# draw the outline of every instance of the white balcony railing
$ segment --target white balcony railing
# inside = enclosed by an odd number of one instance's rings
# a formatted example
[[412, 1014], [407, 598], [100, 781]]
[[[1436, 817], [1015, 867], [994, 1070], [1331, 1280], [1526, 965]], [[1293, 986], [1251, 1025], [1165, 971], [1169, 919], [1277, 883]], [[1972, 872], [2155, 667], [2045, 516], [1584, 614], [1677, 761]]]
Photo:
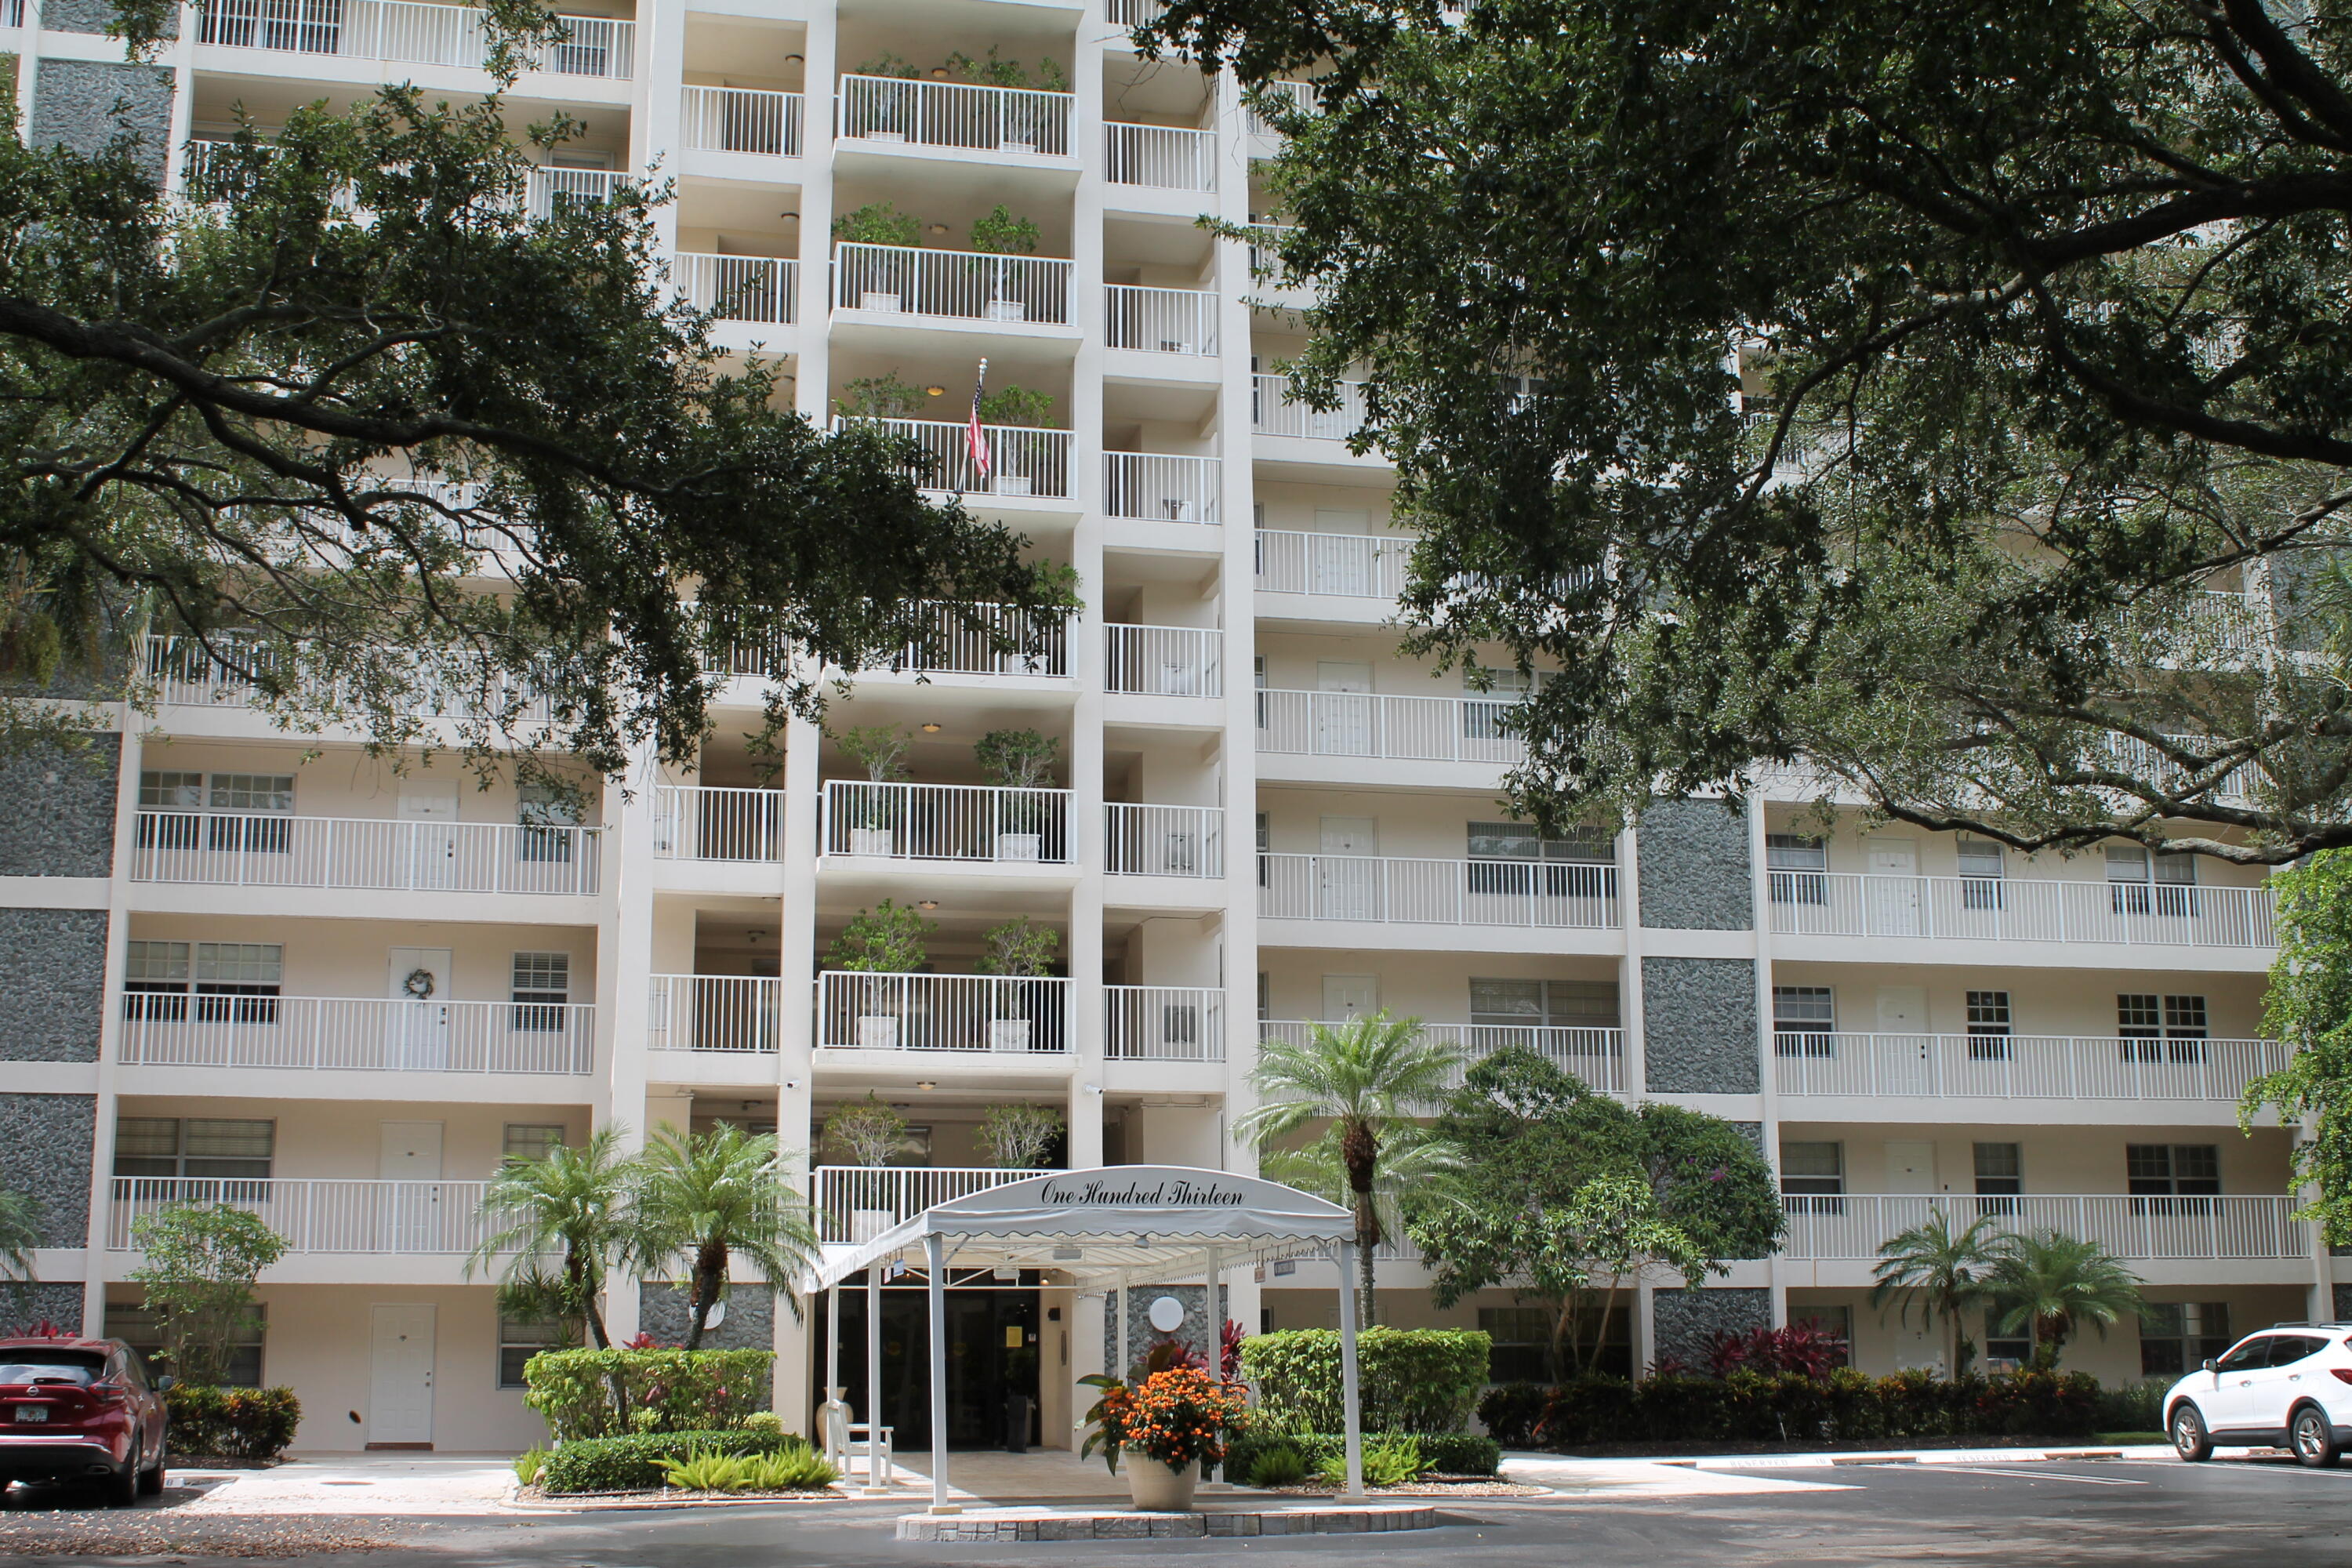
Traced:
[[776, 862], [782, 858], [782, 829], [785, 798], [781, 790], [761, 788], [656, 785], [653, 793], [655, 857], [665, 859], [745, 862]]
[[1494, 859], [1454, 860], [1365, 856], [1276, 853], [1261, 855], [1260, 911], [1262, 918], [1532, 928], [1610, 928], [1618, 924], [1615, 867], [1608, 865]]
[[1108, 452], [1104, 454], [1104, 509], [1109, 516], [1147, 521], [1216, 523], [1222, 516], [1219, 502], [1220, 458], [1161, 454]]
[[[415, 3], [411, 0], [215, 0], [198, 9], [198, 44], [349, 57], [415, 64], [480, 68], [487, 60], [488, 38], [484, 11], [473, 7]], [[555, 74], [627, 79], [633, 72], [635, 23], [626, 19], [558, 15], [564, 34], [559, 41], [535, 47], [526, 57], [530, 68]]]
[[[1026, 677], [1066, 677], [1068, 673], [1066, 620], [1047, 620], [1003, 605], [978, 605], [962, 607], [932, 605], [933, 626], [925, 639], [902, 650], [893, 668], [922, 674], [995, 675]], [[999, 637], [1013, 646], [1008, 650], [999, 648]]]
[[487, 1184], [478, 1181], [318, 1180], [176, 1177], [114, 1177], [108, 1217], [108, 1248], [118, 1252], [132, 1249], [132, 1218], [176, 1205], [226, 1205], [256, 1215], [288, 1243], [290, 1252], [393, 1255], [464, 1255], [471, 1252], [503, 1224], [480, 1209]]
[[845, 74], [839, 82], [839, 133], [845, 140], [1043, 156], [1068, 156], [1075, 95], [1070, 93]]
[[2292, 1217], [2299, 1200], [2276, 1195], [2152, 1197], [2102, 1194], [1998, 1196], [1858, 1194], [1840, 1196], [1785, 1196], [1789, 1230], [1781, 1255], [1796, 1259], [1874, 1260], [1886, 1240], [1942, 1213], [1958, 1226], [1989, 1216], [1996, 1233], [2052, 1229], [2102, 1246], [2124, 1260], [2308, 1258], [2312, 1247], [2305, 1224]]
[[1069, 324], [1072, 261], [1064, 258], [845, 243], [835, 247], [835, 308], [876, 313], [1008, 323]]
[[[2210, 771], [2201, 769], [2193, 773], [2150, 743], [2135, 736], [2109, 733], [2104, 740], [2105, 757], [2093, 759], [2094, 766], [2102, 762], [2134, 773], [2163, 789], [2176, 793], [2184, 792], [2191, 780]], [[2231, 769], [2205, 793], [2213, 801], [2242, 805], [2250, 797], [2252, 787], [2263, 778], [2259, 767], [2247, 763]], [[2195, 754], [2209, 754], [2216, 744], [2212, 737], [2176, 734], [2164, 737], [2174, 746]]]
[[1108, 874], [1216, 879], [1223, 874], [1222, 847], [1223, 810], [1213, 806], [1160, 805], [1106, 802], [1104, 869]]
[[1405, 697], [1359, 693], [1266, 689], [1256, 693], [1257, 746], [1261, 752], [1510, 764], [1524, 758], [1524, 742], [1506, 729], [1506, 719], [1519, 699]]
[[2213, 887], [2179, 884], [1777, 871], [1769, 873], [1773, 931], [1788, 934], [2259, 948], [2276, 946], [2274, 893], [2269, 887]]
[[1219, 296], [1210, 291], [1119, 285], [1105, 285], [1106, 341], [1108, 347], [1190, 356], [1216, 355]]
[[650, 1050], [732, 1054], [772, 1054], [780, 1047], [782, 981], [775, 977], [651, 974], [646, 1044]]
[[1076, 857], [1070, 831], [1069, 791], [1058, 788], [1021, 788], [836, 779], [824, 784], [821, 828], [823, 854], [869, 858], [1003, 863], [1068, 863]]
[[[277, 648], [228, 637], [215, 639], [219, 653], [197, 637], [150, 636], [144, 642], [146, 675], [163, 706], [221, 708], [253, 706], [261, 695], [246, 670], [273, 673], [283, 667]], [[422, 680], [411, 693], [407, 711], [415, 716], [467, 720], [487, 715], [527, 725], [550, 723], [553, 711], [542, 697], [520, 694], [501, 674], [496, 686], [481, 690], [440, 688], [434, 679]], [[315, 668], [301, 672], [305, 689], [318, 689], [321, 704], [350, 700], [351, 693], [329, 670]], [[487, 528], [479, 531], [479, 543], [489, 555], [512, 554], [516, 542]], [[427, 481], [410, 481], [420, 493], [436, 489]], [[437, 487], [447, 497], [459, 487]], [[241, 668], [224, 661], [232, 658], [244, 661]]]
[[963, 494], [1016, 497], [1068, 498], [1072, 432], [1048, 428], [982, 425], [982, 437], [990, 459], [984, 475], [970, 448], [968, 426], [962, 423], [889, 418], [872, 420], [893, 434], [913, 439], [922, 449], [923, 458], [912, 472], [917, 483], [925, 488]]
[[1394, 601], [1404, 587], [1413, 543], [1412, 540], [1388, 536], [1267, 531], [1256, 532], [1255, 572], [1257, 589], [1266, 592]]
[[[1628, 1089], [1622, 1028], [1611, 1027], [1469, 1025], [1422, 1022], [1422, 1035], [1427, 1042], [1453, 1046], [1463, 1058], [1448, 1081], [1459, 1086], [1468, 1067], [1498, 1050], [1512, 1047], [1532, 1050], [1596, 1090], [1622, 1093]], [[1308, 1040], [1311, 1024], [1296, 1020], [1261, 1020], [1258, 1026], [1260, 1039], [1302, 1046]], [[1344, 1028], [1343, 1022], [1326, 1021], [1325, 1028]]]
[[599, 204], [610, 201], [618, 190], [635, 177], [626, 171], [558, 167], [542, 165], [529, 170], [525, 193], [525, 210], [529, 216], [544, 219], [552, 216], [560, 206], [568, 204]]
[[820, 976], [817, 1044], [826, 1047], [884, 1050], [1061, 1054], [1068, 1050], [1068, 980], [1061, 978], [970, 974], [930, 974], [825, 971]]
[[1208, 131], [1111, 121], [1105, 123], [1105, 177], [1108, 184], [1205, 193], [1215, 189], [1216, 136]]
[[1369, 416], [1363, 384], [1351, 382], [1338, 383], [1338, 403], [1330, 409], [1318, 409], [1295, 397], [1293, 384], [1285, 376], [1261, 374], [1253, 376], [1252, 429], [1259, 435], [1345, 441], [1360, 430]]
[[[1313, 84], [1304, 81], [1276, 79], [1257, 84], [1255, 90], [1274, 109], [1297, 112], [1313, 112], [1316, 107]], [[1244, 103], [1244, 115], [1247, 130], [1251, 135], [1272, 138], [1282, 134], [1255, 103]]]
[[1835, 1097], [1898, 1097], [2237, 1101], [2252, 1079], [2285, 1067], [2294, 1053], [2284, 1042], [2259, 1039], [2122, 1039], [2112, 1037], [1780, 1032], [1775, 1036], [1776, 1080], [1782, 1094]]
[[1107, 17], [1113, 25], [1131, 27], [1144, 25], [1155, 19], [1166, 10], [1168, 0], [1107, 0]]
[[676, 255], [674, 278], [687, 302], [724, 321], [786, 324], [796, 322], [799, 263], [792, 258], [681, 252]]
[[687, 149], [794, 157], [802, 154], [804, 113], [803, 94], [784, 91], [688, 86], [682, 89], [680, 138]]
[[1215, 698], [1222, 696], [1222, 632], [1216, 628], [1106, 625], [1106, 689], [1113, 692], [1163, 696]]
[[1131, 1060], [1223, 1061], [1225, 1055], [1223, 989], [1139, 985], [1104, 985], [1103, 990], [1105, 1029], [1104, 1048], [1107, 1058]]
[[137, 1066], [569, 1075], [587, 1074], [593, 1068], [595, 1016], [593, 1005], [422, 999], [196, 995], [132, 992], [124, 996], [121, 1061]]
[[866, 1241], [898, 1223], [941, 1203], [1048, 1173], [1041, 1171], [985, 1168], [821, 1166], [812, 1171], [812, 1199], [823, 1242], [832, 1245]]
[[588, 896], [598, 889], [603, 834], [601, 828], [398, 819], [140, 811], [131, 858], [131, 879], [138, 881], [269, 887]]

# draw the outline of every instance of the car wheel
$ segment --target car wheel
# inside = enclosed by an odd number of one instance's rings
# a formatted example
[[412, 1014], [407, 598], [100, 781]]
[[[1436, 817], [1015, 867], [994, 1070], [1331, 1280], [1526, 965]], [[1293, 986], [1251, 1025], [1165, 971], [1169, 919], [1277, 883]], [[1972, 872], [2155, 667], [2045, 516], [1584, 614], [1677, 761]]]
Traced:
[[137, 1489], [140, 1495], [152, 1497], [161, 1495], [166, 1488], [166, 1468], [163, 1456], [159, 1453], [156, 1462], [152, 1468], [140, 1471]]
[[2200, 1414], [2194, 1405], [2184, 1401], [2174, 1409], [2168, 1427], [2173, 1445], [2179, 1457], [2186, 1462], [2201, 1462], [2210, 1458], [2213, 1445]]
[[2322, 1468], [2334, 1467], [2341, 1455], [2328, 1416], [2316, 1406], [2305, 1405], [2295, 1413], [2290, 1423], [2290, 1445], [2299, 1464], [2306, 1468]]
[[136, 1506], [139, 1489], [137, 1452], [134, 1447], [133, 1456], [118, 1469], [103, 1479], [100, 1483], [105, 1505], [110, 1508], [128, 1508]]

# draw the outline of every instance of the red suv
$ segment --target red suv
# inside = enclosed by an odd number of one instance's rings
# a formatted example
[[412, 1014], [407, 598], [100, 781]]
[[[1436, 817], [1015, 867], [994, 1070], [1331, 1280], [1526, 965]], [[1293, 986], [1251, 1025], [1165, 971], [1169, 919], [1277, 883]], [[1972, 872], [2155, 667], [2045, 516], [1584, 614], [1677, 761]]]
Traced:
[[10, 1481], [99, 1478], [110, 1506], [132, 1507], [138, 1496], [161, 1494], [164, 1485], [166, 1412], [161, 1391], [148, 1381], [137, 1353], [119, 1339], [0, 1338], [0, 1490]]

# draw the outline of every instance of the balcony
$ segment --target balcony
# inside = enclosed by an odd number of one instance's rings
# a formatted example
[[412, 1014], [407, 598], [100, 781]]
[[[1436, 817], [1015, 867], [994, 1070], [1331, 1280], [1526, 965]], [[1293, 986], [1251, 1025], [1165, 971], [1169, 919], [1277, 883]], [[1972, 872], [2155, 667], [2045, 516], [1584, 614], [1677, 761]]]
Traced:
[[663, 859], [734, 862], [779, 862], [782, 858], [782, 822], [785, 800], [782, 791], [757, 788], [658, 785], [653, 790], [655, 858]]
[[549, 219], [564, 204], [599, 204], [609, 202], [622, 186], [634, 181], [635, 176], [627, 171], [559, 167], [541, 165], [529, 171], [524, 195], [524, 209], [529, 217]]
[[1370, 535], [1260, 531], [1256, 533], [1255, 585], [1259, 592], [1368, 599], [1392, 603], [1404, 589], [1413, 544], [1412, 540]]
[[1222, 633], [1217, 628], [1110, 625], [1106, 626], [1106, 689], [1108, 692], [1155, 696], [1222, 698]]
[[940, 1204], [1049, 1172], [988, 1168], [816, 1166], [812, 1173], [812, 1198], [822, 1241], [828, 1245], [853, 1244], [868, 1240], [898, 1223]]
[[909, 473], [923, 489], [958, 494], [1013, 498], [1067, 499], [1069, 495], [1071, 431], [982, 424], [981, 427], [989, 462], [984, 474], [970, 448], [968, 426], [964, 423], [888, 418], [870, 420], [894, 435], [914, 440], [922, 455]]
[[2292, 1217], [2300, 1202], [2290, 1196], [2141, 1197], [2118, 1194], [1993, 1196], [1871, 1195], [1783, 1196], [1790, 1228], [1781, 1256], [1799, 1260], [1875, 1260], [1882, 1243], [1941, 1212], [1958, 1228], [1988, 1216], [1999, 1234], [2050, 1229], [2097, 1243], [2125, 1260], [2218, 1259], [2308, 1259], [2313, 1247], [2306, 1226]]
[[[158, 703], [166, 707], [247, 709], [263, 699], [246, 670], [271, 673], [284, 668], [278, 649], [228, 635], [213, 639], [220, 652], [195, 637], [150, 636], [144, 639], [145, 670]], [[488, 717], [527, 725], [552, 722], [552, 710], [543, 698], [523, 694], [501, 673], [486, 691], [442, 689], [437, 679], [421, 680], [405, 710], [413, 716], [466, 721]], [[352, 702], [349, 690], [331, 670], [314, 667], [299, 672], [306, 689], [320, 689], [321, 705]], [[470, 487], [421, 480], [398, 480], [402, 487], [446, 505], [472, 505]], [[469, 531], [488, 556], [506, 556], [505, 566], [520, 563], [518, 542], [485, 526]], [[320, 528], [330, 531], [341, 525], [318, 520]], [[242, 661], [244, 668], [226, 662], [231, 658]]]
[[[1453, 1046], [1464, 1059], [1448, 1081], [1458, 1087], [1467, 1068], [1494, 1052], [1508, 1047], [1530, 1049], [1596, 1090], [1624, 1093], [1629, 1088], [1624, 1061], [1622, 1030], [1615, 1027], [1465, 1025], [1423, 1022], [1422, 1035], [1428, 1043]], [[1260, 1039], [1304, 1046], [1313, 1026], [1303, 1020], [1260, 1020]], [[1324, 1023], [1326, 1028], [1344, 1028], [1344, 1020]]]
[[142, 810], [138, 815], [131, 875], [134, 881], [236, 886], [583, 896], [597, 892], [603, 834], [593, 827], [454, 822], [436, 819], [369, 819]]
[[738, 153], [775, 157], [799, 157], [803, 152], [804, 101], [801, 93], [769, 90], [688, 86], [682, 91], [680, 141], [687, 150]]
[[828, 971], [819, 975], [817, 1045], [826, 1048], [892, 1051], [981, 1053], [1060, 1057], [1068, 1050], [1068, 980], [1055, 977], [867, 973]]
[[1105, 284], [1106, 344], [1110, 348], [1181, 356], [1213, 357], [1218, 352], [1217, 319], [1220, 307], [1219, 296], [1210, 291]]
[[1294, 384], [1286, 376], [1259, 374], [1253, 376], [1252, 430], [1259, 435], [1346, 442], [1362, 427], [1369, 416], [1364, 383], [1339, 382], [1337, 405], [1329, 409], [1318, 409], [1298, 399]]
[[1259, 911], [1264, 919], [1558, 929], [1607, 929], [1618, 925], [1616, 868], [1609, 865], [1489, 859], [1457, 860], [1337, 855], [1261, 853]]
[[470, 1254], [501, 1222], [481, 1214], [485, 1182], [146, 1177], [114, 1177], [108, 1217], [107, 1248], [116, 1252], [132, 1251], [131, 1219], [177, 1204], [222, 1205], [255, 1214], [287, 1242], [290, 1253], [391, 1254], [407, 1256]]
[[2275, 947], [2275, 895], [2269, 887], [2216, 887], [2160, 883], [1776, 871], [1769, 873], [1772, 930], [1783, 934], [2070, 943], [2254, 948]]
[[695, 309], [709, 311], [720, 321], [787, 325], [796, 322], [799, 263], [791, 258], [719, 255], [680, 251], [675, 257], [674, 278], [683, 299]]
[[1111, 121], [1105, 123], [1105, 179], [1110, 184], [1189, 192], [1213, 192], [1216, 187], [1216, 142], [1213, 132]]
[[196, 995], [133, 992], [125, 995], [120, 1059], [131, 1066], [279, 1068], [310, 1070], [585, 1075], [593, 1068], [596, 1009], [592, 1005], [361, 998]]
[[1220, 458], [1161, 454], [1108, 452], [1104, 454], [1103, 506], [1108, 516], [1142, 521], [1214, 524], [1222, 521], [1219, 500]]
[[651, 974], [646, 1044], [652, 1051], [711, 1053], [732, 1056], [772, 1055], [780, 1048], [782, 982], [775, 977]]
[[1104, 871], [1108, 875], [1213, 879], [1223, 876], [1222, 847], [1223, 809], [1212, 806], [1156, 805], [1113, 802], [1105, 804]]
[[[198, 44], [480, 69], [488, 56], [487, 12], [471, 7], [414, 3], [410, 0], [218, 0], [198, 10]], [[564, 32], [560, 41], [537, 46], [526, 58], [530, 68], [552, 74], [625, 79], [632, 76], [635, 27], [632, 20], [559, 15]]]
[[1104, 985], [1105, 1057], [1113, 1060], [1211, 1062], [1225, 1060], [1224, 993], [1222, 989], [1136, 985]]
[[1267, 105], [1265, 111], [1255, 103], [1245, 103], [1244, 119], [1248, 133], [1257, 137], [1280, 140], [1282, 133], [1269, 117], [1269, 112], [1313, 113], [1316, 110], [1315, 88], [1312, 82], [1276, 79], [1256, 84], [1254, 92]]
[[1507, 729], [1507, 718], [1520, 699], [1407, 697], [1361, 693], [1267, 689], [1257, 692], [1258, 749], [1260, 752], [1509, 764], [1524, 760], [1524, 742]]
[[1791, 1096], [1964, 1098], [2237, 1102], [2252, 1079], [2284, 1068], [2294, 1053], [2284, 1042], [2258, 1039], [2126, 1039], [2096, 1037], [1781, 1032], [1775, 1037], [1775, 1069], [1779, 1092]]
[[845, 74], [839, 81], [839, 136], [845, 141], [868, 144], [977, 151], [1003, 155], [1059, 158], [1070, 155], [1074, 95], [1069, 93]]
[[1061, 258], [845, 243], [835, 247], [834, 299], [835, 310], [943, 321], [976, 321], [997, 325], [1069, 325], [1072, 261]]
[[1070, 792], [1065, 789], [834, 780], [824, 784], [821, 829], [822, 854], [862, 858], [1003, 864], [1067, 864], [1075, 858], [1070, 833]]

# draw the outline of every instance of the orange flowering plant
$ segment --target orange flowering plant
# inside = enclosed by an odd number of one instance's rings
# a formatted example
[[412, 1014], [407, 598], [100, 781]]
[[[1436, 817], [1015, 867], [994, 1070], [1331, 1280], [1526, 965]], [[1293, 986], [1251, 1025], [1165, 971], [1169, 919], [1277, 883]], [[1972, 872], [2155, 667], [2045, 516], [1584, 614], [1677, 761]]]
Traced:
[[1093, 1427], [1081, 1447], [1082, 1458], [1102, 1448], [1109, 1469], [1116, 1475], [1121, 1451], [1139, 1453], [1175, 1468], [1223, 1461], [1226, 1435], [1245, 1429], [1250, 1416], [1244, 1387], [1241, 1383], [1221, 1381], [1196, 1368], [1180, 1367], [1152, 1373], [1134, 1388], [1114, 1377], [1097, 1374], [1080, 1380], [1104, 1392], [1086, 1417]]

